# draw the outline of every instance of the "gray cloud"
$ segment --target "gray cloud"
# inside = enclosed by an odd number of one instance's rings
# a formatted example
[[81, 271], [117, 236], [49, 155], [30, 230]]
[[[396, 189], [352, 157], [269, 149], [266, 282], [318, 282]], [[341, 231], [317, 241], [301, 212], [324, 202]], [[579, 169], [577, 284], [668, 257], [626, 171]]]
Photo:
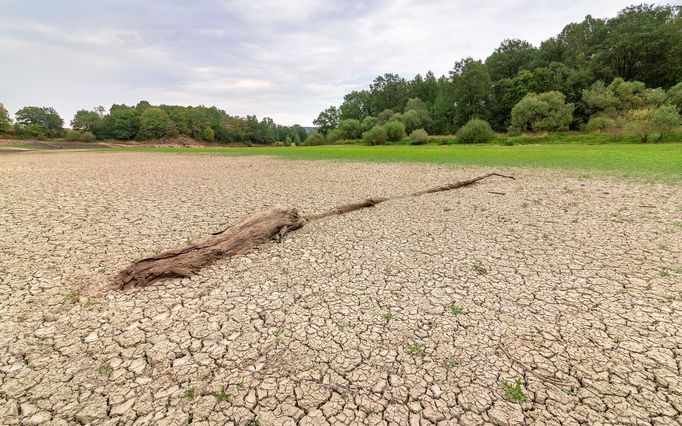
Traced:
[[283, 2], [278, 0], [246, 1], [126, 0], [82, 1], [5, 0], [0, 18], [0, 56], [1, 60], [0, 99], [12, 113], [24, 105], [53, 105], [68, 122], [76, 110], [100, 104], [123, 103], [133, 104], [142, 99], [157, 103], [217, 105], [231, 114], [269, 116], [281, 123], [309, 125], [321, 109], [340, 102], [345, 92], [366, 86], [377, 75], [392, 71], [408, 77], [431, 70], [438, 75], [445, 73], [459, 57], [471, 56], [484, 59], [504, 38], [523, 38], [535, 44], [558, 33], [566, 23], [580, 20], [586, 15], [611, 16], [630, 3], [616, 0], [592, 1], [522, 0], [500, 1], [368, 0], [334, 1], [300, 0]]

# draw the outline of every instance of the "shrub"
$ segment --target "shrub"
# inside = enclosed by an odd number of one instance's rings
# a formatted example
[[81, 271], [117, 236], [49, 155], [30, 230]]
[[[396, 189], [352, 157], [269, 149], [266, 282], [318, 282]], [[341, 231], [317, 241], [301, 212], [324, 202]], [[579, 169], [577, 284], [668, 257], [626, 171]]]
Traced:
[[664, 136], [672, 133], [672, 131], [680, 125], [680, 115], [677, 110], [677, 107], [673, 105], [665, 105], [652, 110], [650, 117], [654, 131], [659, 135], [658, 140], [662, 140]]
[[342, 133], [342, 138], [349, 139], [359, 139], [362, 134], [362, 126], [359, 120], [355, 119], [348, 119], [342, 120], [339, 124], [339, 128]]
[[324, 144], [325, 140], [324, 136], [318, 132], [314, 130], [308, 134], [308, 135], [305, 142], [305, 145], [310, 146], [320, 145]]
[[80, 134], [79, 140], [85, 142], [91, 142], [96, 140], [96, 139], [95, 135], [91, 132], [89, 131], [85, 131]]
[[616, 125], [615, 121], [611, 118], [604, 116], [593, 116], [588, 122], [585, 126], [585, 131], [590, 132], [601, 132], [612, 129]]
[[365, 144], [372, 145], [384, 145], [388, 137], [385, 129], [381, 126], [375, 126], [367, 131], [363, 133], [363, 140]]
[[78, 141], [80, 138], [81, 134], [79, 131], [68, 129], [65, 134], [64, 139], [68, 141]]
[[486, 143], [494, 139], [495, 135], [489, 123], [484, 120], [473, 118], [458, 130], [456, 135], [459, 143]]
[[538, 94], [534, 93], [529, 93], [514, 106], [511, 113], [511, 123], [510, 130], [522, 132], [529, 130], [536, 132], [541, 131], [558, 131], [567, 130], [573, 118], [572, 114], [574, 107], [572, 103], [565, 104], [565, 95], [557, 90]]
[[669, 89], [667, 93], [666, 100], [667, 102], [676, 106], [678, 111], [682, 113], [682, 81]]
[[339, 128], [332, 130], [328, 132], [326, 138], [326, 142], [330, 144], [334, 143], [345, 138], [345, 134], [343, 130]]
[[409, 136], [412, 145], [418, 145], [423, 144], [428, 142], [428, 133], [423, 129], [419, 129], [412, 131]]
[[377, 115], [378, 124], [384, 124], [388, 122], [394, 114], [393, 110], [389, 109], [386, 109]]
[[375, 117], [369, 116], [364, 118], [361, 124], [361, 128], [362, 132], [365, 132], [371, 129], [378, 124], [378, 119]]
[[385, 130], [389, 141], [398, 141], [402, 140], [405, 136], [405, 126], [402, 122], [396, 121], [390, 121], [383, 126]]

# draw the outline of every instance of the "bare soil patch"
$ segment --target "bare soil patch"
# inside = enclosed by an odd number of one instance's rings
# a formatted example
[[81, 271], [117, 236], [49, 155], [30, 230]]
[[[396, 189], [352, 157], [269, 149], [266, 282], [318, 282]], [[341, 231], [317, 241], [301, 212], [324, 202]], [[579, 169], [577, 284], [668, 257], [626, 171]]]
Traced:
[[278, 243], [268, 243], [244, 255], [219, 261], [190, 277], [121, 292], [111, 287], [115, 274], [135, 260], [183, 244], [190, 245], [240, 219], [276, 204], [301, 206], [308, 215], [362, 197], [389, 197], [471, 177], [490, 170], [444, 166], [290, 161], [256, 157], [201, 156], [122, 153], [53, 152], [0, 157], [0, 418], [3, 424], [103, 424], [247, 424], [257, 418], [261, 424], [425, 424], [622, 423], [671, 424], [682, 421], [682, 289], [682, 187], [660, 183], [637, 183], [577, 173], [500, 169], [518, 180], [486, 180], [459, 190], [388, 201], [372, 208], [313, 222]]

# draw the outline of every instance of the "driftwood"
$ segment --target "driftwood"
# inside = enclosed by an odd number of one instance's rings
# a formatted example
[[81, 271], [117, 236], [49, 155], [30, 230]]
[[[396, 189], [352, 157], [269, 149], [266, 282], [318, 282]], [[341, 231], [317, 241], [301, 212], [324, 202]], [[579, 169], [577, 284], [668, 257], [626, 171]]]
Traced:
[[113, 283], [120, 288], [132, 286], [143, 286], [158, 280], [183, 277], [187, 277], [220, 258], [244, 253], [255, 247], [272, 240], [279, 240], [289, 232], [301, 228], [306, 222], [318, 220], [374, 206], [388, 200], [419, 196], [464, 187], [489, 177], [496, 176], [514, 179], [514, 177], [493, 173], [487, 174], [450, 184], [389, 198], [368, 198], [358, 202], [341, 205], [321, 213], [305, 217], [299, 214], [298, 209], [278, 205], [250, 216], [238, 223], [212, 235], [207, 239], [196, 244], [163, 252], [157, 255], [139, 260], [120, 272]]

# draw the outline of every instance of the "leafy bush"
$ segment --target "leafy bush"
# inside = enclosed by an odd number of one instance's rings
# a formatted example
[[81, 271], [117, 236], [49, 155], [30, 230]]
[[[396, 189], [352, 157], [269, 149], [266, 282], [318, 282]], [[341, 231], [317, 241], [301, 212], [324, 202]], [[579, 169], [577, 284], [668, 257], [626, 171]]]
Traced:
[[678, 111], [682, 113], [682, 81], [669, 89], [666, 96], [666, 101], [671, 104], [676, 106]]
[[585, 131], [590, 132], [601, 132], [609, 130], [616, 126], [615, 120], [611, 118], [605, 116], [599, 115], [591, 118], [585, 126]]
[[513, 131], [523, 132], [529, 130], [536, 132], [541, 131], [558, 131], [567, 130], [573, 118], [572, 114], [574, 107], [572, 103], [565, 104], [565, 95], [557, 90], [538, 94], [534, 93], [529, 93], [520, 101], [515, 105], [511, 112], [511, 123], [510, 130]]
[[325, 140], [324, 136], [317, 131], [313, 130], [308, 135], [305, 142], [305, 145], [309, 146], [313, 146], [325, 144]]
[[362, 134], [362, 126], [359, 120], [355, 119], [348, 119], [342, 120], [339, 124], [339, 128], [342, 133], [342, 138], [349, 139], [359, 139]]
[[389, 141], [398, 141], [402, 140], [405, 136], [405, 124], [401, 122], [397, 121], [390, 121], [383, 126], [385, 130]]
[[96, 140], [96, 138], [94, 134], [92, 132], [88, 131], [85, 131], [81, 133], [79, 137], [79, 140], [83, 142], [91, 142]]
[[409, 136], [412, 145], [418, 145], [423, 144], [428, 142], [428, 133], [423, 129], [419, 129], [412, 131]]
[[345, 138], [345, 134], [343, 130], [339, 128], [332, 130], [328, 132], [326, 138], [326, 142], [330, 144], [334, 143]]
[[10, 129], [12, 122], [9, 113], [2, 103], [0, 103], [0, 133], [8, 131]]
[[65, 134], [64, 139], [68, 141], [78, 141], [80, 138], [81, 134], [79, 131], [68, 129]]
[[672, 105], [665, 105], [652, 110], [650, 117], [654, 131], [659, 135], [658, 140], [662, 140], [667, 135], [671, 134], [680, 124], [680, 114], [679, 114], [676, 106]]
[[394, 114], [393, 110], [389, 109], [386, 109], [377, 115], [378, 124], [384, 124], [388, 122]]
[[362, 132], [365, 132], [371, 129], [378, 124], [378, 119], [375, 117], [369, 116], [364, 118], [361, 124], [361, 128]]
[[378, 125], [363, 133], [363, 140], [365, 144], [372, 145], [384, 145], [388, 137], [386, 130], [381, 126]]
[[458, 130], [456, 135], [459, 143], [486, 143], [494, 139], [495, 135], [489, 123], [484, 120], [473, 118]]

